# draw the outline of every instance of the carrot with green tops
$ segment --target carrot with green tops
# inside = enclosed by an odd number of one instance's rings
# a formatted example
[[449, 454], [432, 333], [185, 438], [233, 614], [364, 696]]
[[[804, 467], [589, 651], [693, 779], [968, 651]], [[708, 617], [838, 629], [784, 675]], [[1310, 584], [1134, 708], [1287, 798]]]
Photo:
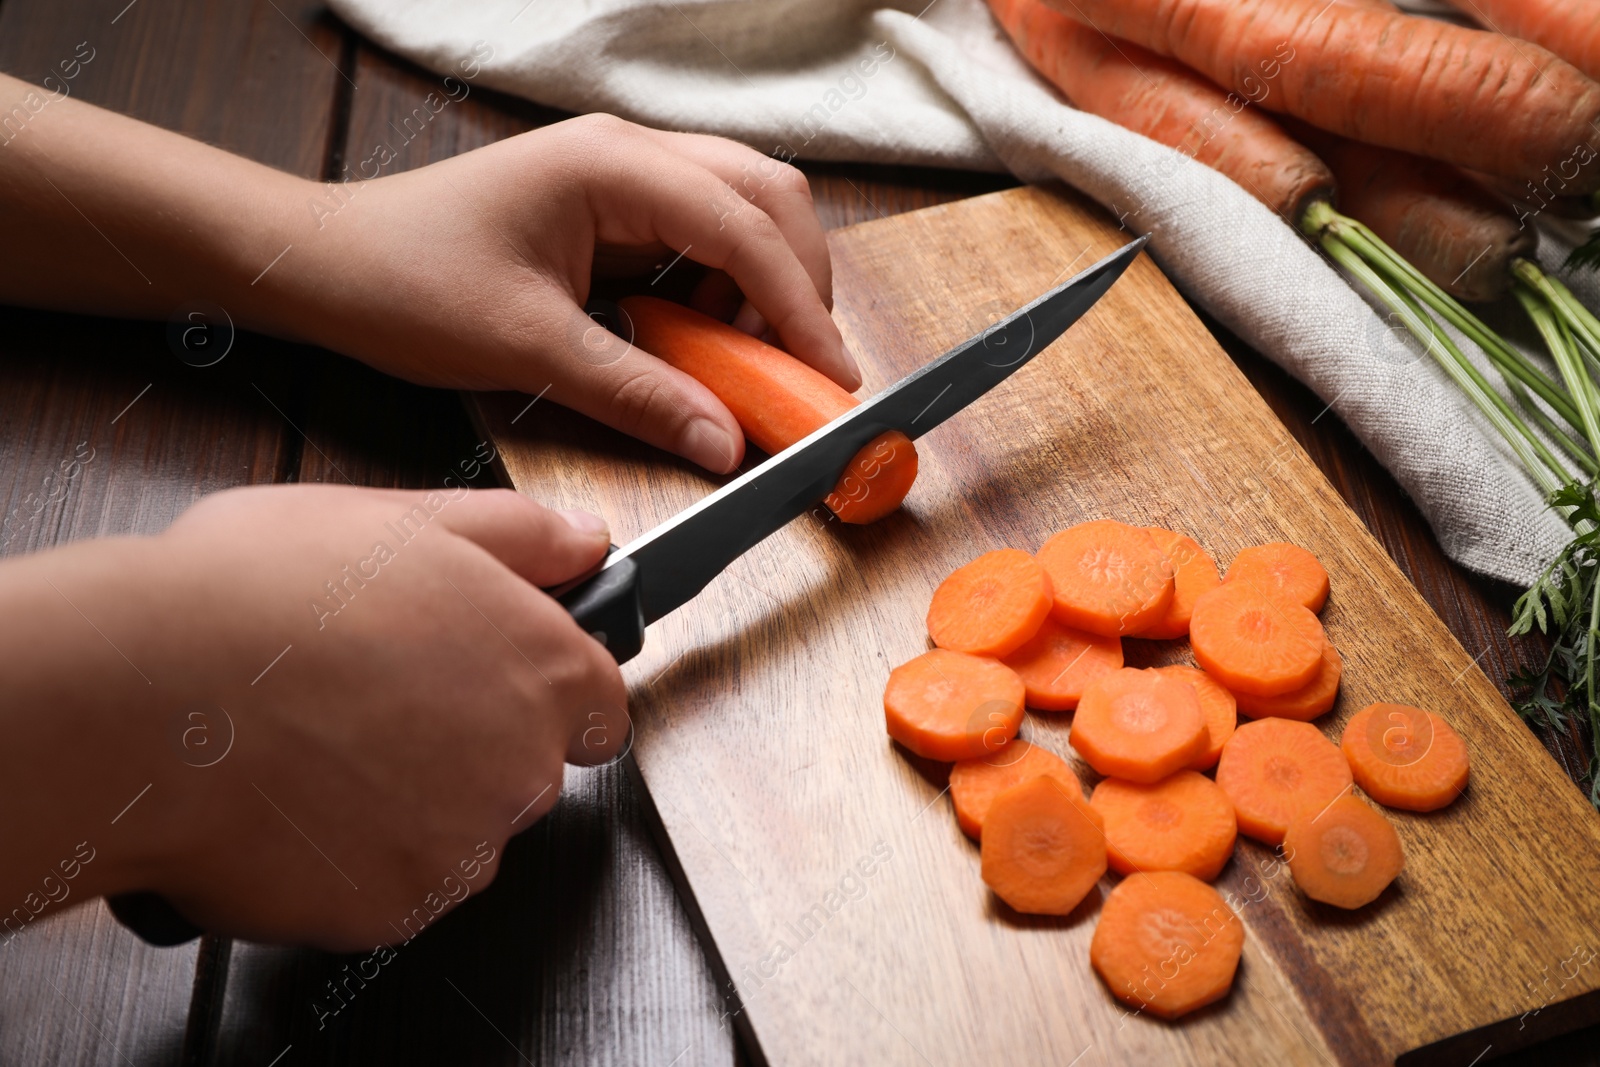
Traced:
[[1067, 788], [1082, 794], [1081, 783], [1071, 765], [1056, 754], [1020, 738], [1015, 738], [999, 750], [983, 758], [958, 761], [952, 767], [949, 780], [949, 791], [959, 826], [966, 835], [981, 841], [983, 825], [995, 797], [1011, 787], [1033, 778], [1045, 776], [1054, 778]]
[[[1179, 61], [1226, 88], [1259, 97], [1260, 106], [1291, 115], [1342, 136], [1510, 177], [1534, 179], [1546, 168], [1593, 158], [1600, 112], [1600, 85], [1544, 49], [1450, 23], [1357, 5], [1330, 5], [1327, 0], [1051, 0], [1052, 6], [1112, 36], [1123, 38]], [[1600, 188], [1600, 167], [1576, 167], [1578, 193]]]
[[1470, 774], [1468, 750], [1462, 737], [1436, 714], [1409, 705], [1378, 703], [1359, 710], [1346, 725], [1339, 744], [1351, 767], [1357, 784], [1376, 801], [1389, 807], [1415, 811], [1432, 811], [1450, 804], [1465, 788]]
[[1052, 586], [1048, 575], [1034, 557], [1018, 549], [1001, 549], [987, 552], [952, 572], [935, 591], [927, 617], [928, 632], [939, 647], [976, 655], [1004, 657], [1031, 639], [1049, 614], [1053, 603]]
[[996, 660], [935, 648], [892, 670], [884, 691], [884, 705], [889, 736], [919, 756], [944, 762], [983, 757], [1002, 749], [1018, 731], [1023, 717], [1024, 687], [1014, 672]]
[[1077, 707], [1085, 688], [1099, 678], [1123, 667], [1123, 649], [1120, 639], [1086, 632], [1064, 625], [1047, 616], [1032, 638], [1002, 660], [1015, 671], [1025, 684], [1027, 706], [1038, 710], [1055, 711], [1071, 710]]
[[1275, 542], [1242, 549], [1236, 556], [1222, 582], [1240, 582], [1266, 594], [1279, 594], [1303, 605], [1313, 612], [1319, 612], [1325, 603], [1329, 592], [1329, 579], [1326, 571], [1314, 555], [1306, 549], [1288, 542]]
[[1191, 619], [1190, 634], [1191, 648], [1199, 666], [1234, 693], [1247, 693], [1258, 696], [1278, 696], [1310, 684], [1321, 666], [1325, 635], [1317, 616], [1302, 604], [1253, 583], [1236, 581], [1224, 583], [1197, 600]]
[[1067, 626], [1110, 637], [1138, 633], [1165, 617], [1174, 593], [1173, 566], [1167, 555], [1145, 530], [1111, 520], [1098, 520], [1075, 525], [1050, 537], [1035, 555], [1050, 577], [1054, 596], [1053, 616]]
[[1182, 871], [1208, 882], [1216, 877], [1232, 856], [1238, 828], [1232, 802], [1214, 781], [1194, 771], [1183, 770], [1155, 783], [1141, 784], [1106, 777], [1094, 788], [1089, 804], [1103, 816], [1110, 868], [1125, 875], [1143, 871]]
[[1208, 731], [1194, 686], [1152, 670], [1124, 668], [1098, 679], [1087, 687], [1075, 713], [1068, 741], [1099, 774], [1144, 783], [1156, 782], [1193, 764], [1207, 749]]
[[1358, 798], [1347, 793], [1318, 811], [1303, 811], [1290, 822], [1282, 844], [1296, 885], [1311, 899], [1346, 909], [1357, 909], [1375, 900], [1404, 868], [1403, 850], [1398, 834], [1388, 819]]
[[1207, 729], [1207, 745], [1189, 766], [1190, 770], [1205, 771], [1216, 765], [1223, 747], [1237, 728], [1238, 698], [1203, 671], [1187, 665], [1170, 665], [1154, 669], [1161, 674], [1192, 686], [1196, 692]]
[[1241, 725], [1224, 748], [1216, 773], [1216, 781], [1233, 802], [1240, 832], [1272, 847], [1281, 843], [1291, 820], [1303, 810], [1318, 811], [1351, 788], [1352, 771], [1342, 752], [1312, 724], [1273, 717]]
[[1174, 570], [1174, 592], [1172, 601], [1162, 619], [1134, 636], [1152, 639], [1171, 639], [1187, 636], [1194, 603], [1199, 596], [1220, 584], [1221, 579], [1215, 562], [1193, 538], [1157, 527], [1145, 527], [1147, 531], [1172, 562]]
[[1020, 913], [1068, 915], [1082, 902], [1106, 871], [1107, 857], [1102, 817], [1084, 799], [1079, 789], [1046, 775], [1010, 787], [994, 798], [985, 817], [981, 845], [982, 880], [1007, 904]]
[[1446, 0], [1453, 6], [1491, 31], [1535, 43], [1564, 59], [1592, 78], [1600, 80], [1600, 7], [1577, 0]]
[[[747, 438], [770, 455], [781, 452], [858, 405], [859, 401], [817, 370], [730, 325], [683, 306], [649, 296], [630, 296], [618, 302], [627, 319], [624, 330], [631, 328], [631, 342], [701, 382], [729, 409]], [[917, 453], [910, 439], [898, 431], [888, 431], [867, 444], [852, 459], [825, 503], [844, 523], [871, 523], [897, 509], [917, 476]]]
[[1108, 895], [1090, 943], [1090, 962], [1113, 995], [1131, 1007], [1170, 1020], [1223, 998], [1229, 991], [1241, 957], [1244, 940], [1244, 925], [1215, 889], [1189, 874], [1173, 871], [1130, 874]]
[[1342, 658], [1331, 641], [1325, 641], [1320, 668], [1310, 683], [1296, 690], [1276, 696], [1264, 697], [1243, 693], [1235, 694], [1238, 711], [1255, 719], [1271, 717], [1303, 721], [1309, 721], [1329, 711], [1334, 705], [1342, 678]]

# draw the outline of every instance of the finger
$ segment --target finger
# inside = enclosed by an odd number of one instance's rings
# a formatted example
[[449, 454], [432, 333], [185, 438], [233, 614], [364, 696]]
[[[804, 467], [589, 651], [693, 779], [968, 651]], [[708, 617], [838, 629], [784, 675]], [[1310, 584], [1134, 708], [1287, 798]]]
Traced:
[[624, 701], [594, 695], [585, 700], [565, 756], [567, 763], [583, 766], [592, 766], [610, 762], [626, 752], [632, 743], [632, 722]]
[[709, 270], [698, 282], [689, 297], [689, 306], [695, 310], [724, 322], [730, 322], [745, 302], [735, 283], [726, 273], [718, 270]]
[[585, 574], [600, 563], [610, 546], [609, 528], [604, 519], [584, 511], [553, 511], [510, 489], [440, 491], [425, 498], [420, 494], [407, 494], [416, 506], [425, 506], [424, 500], [438, 495], [448, 503], [437, 511], [440, 522], [453, 532], [479, 545], [526, 581], [541, 587], [554, 586]]

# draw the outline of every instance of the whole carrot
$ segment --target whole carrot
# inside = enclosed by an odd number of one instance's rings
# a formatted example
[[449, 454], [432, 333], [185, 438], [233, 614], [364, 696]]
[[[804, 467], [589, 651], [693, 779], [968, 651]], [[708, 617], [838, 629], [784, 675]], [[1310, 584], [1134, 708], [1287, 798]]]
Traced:
[[1551, 166], [1583, 194], [1600, 188], [1595, 126], [1600, 120], [1600, 85], [1547, 50], [1491, 33], [1360, 5], [1330, 3], [1326, 0], [1050, 0], [1051, 5], [1107, 34], [1129, 40], [1180, 61], [1223, 86], [1257, 97], [1263, 107], [1293, 115], [1333, 133], [1501, 175], [1532, 181]]
[[1448, 0], [1450, 4], [1489, 30], [1536, 43], [1551, 51], [1593, 78], [1600, 79], [1600, 6], [1580, 0]]

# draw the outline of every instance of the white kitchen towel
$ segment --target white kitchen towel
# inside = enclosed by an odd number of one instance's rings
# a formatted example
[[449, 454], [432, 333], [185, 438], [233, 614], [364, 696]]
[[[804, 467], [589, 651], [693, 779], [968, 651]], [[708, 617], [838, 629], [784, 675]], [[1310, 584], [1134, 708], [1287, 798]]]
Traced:
[[1565, 530], [1483, 418], [1428, 358], [1402, 340], [1332, 268], [1273, 213], [1226, 178], [1172, 150], [1067, 105], [1022, 63], [980, 0], [915, 0], [903, 7], [880, 0], [414, 0], [329, 0], [336, 12], [372, 40], [434, 70], [574, 112], [610, 112], [654, 127], [722, 134], [783, 158], [883, 162], [1008, 171], [1027, 182], [1059, 178], [1096, 199], [1134, 231], [1152, 233], [1151, 250], [1174, 283], [1238, 335], [1310, 386], [1339, 414], [1421, 507], [1448, 555], [1475, 571], [1526, 585], [1565, 542]]

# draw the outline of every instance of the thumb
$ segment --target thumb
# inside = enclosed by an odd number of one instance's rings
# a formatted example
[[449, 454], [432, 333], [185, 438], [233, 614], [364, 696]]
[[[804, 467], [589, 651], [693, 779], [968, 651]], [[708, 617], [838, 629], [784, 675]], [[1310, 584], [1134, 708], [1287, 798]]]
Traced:
[[601, 562], [610, 547], [609, 530], [606, 520], [584, 511], [554, 511], [510, 489], [463, 490], [464, 495], [440, 512], [439, 518], [449, 530], [479, 545], [528, 582], [541, 587], [553, 586], [583, 575]]

